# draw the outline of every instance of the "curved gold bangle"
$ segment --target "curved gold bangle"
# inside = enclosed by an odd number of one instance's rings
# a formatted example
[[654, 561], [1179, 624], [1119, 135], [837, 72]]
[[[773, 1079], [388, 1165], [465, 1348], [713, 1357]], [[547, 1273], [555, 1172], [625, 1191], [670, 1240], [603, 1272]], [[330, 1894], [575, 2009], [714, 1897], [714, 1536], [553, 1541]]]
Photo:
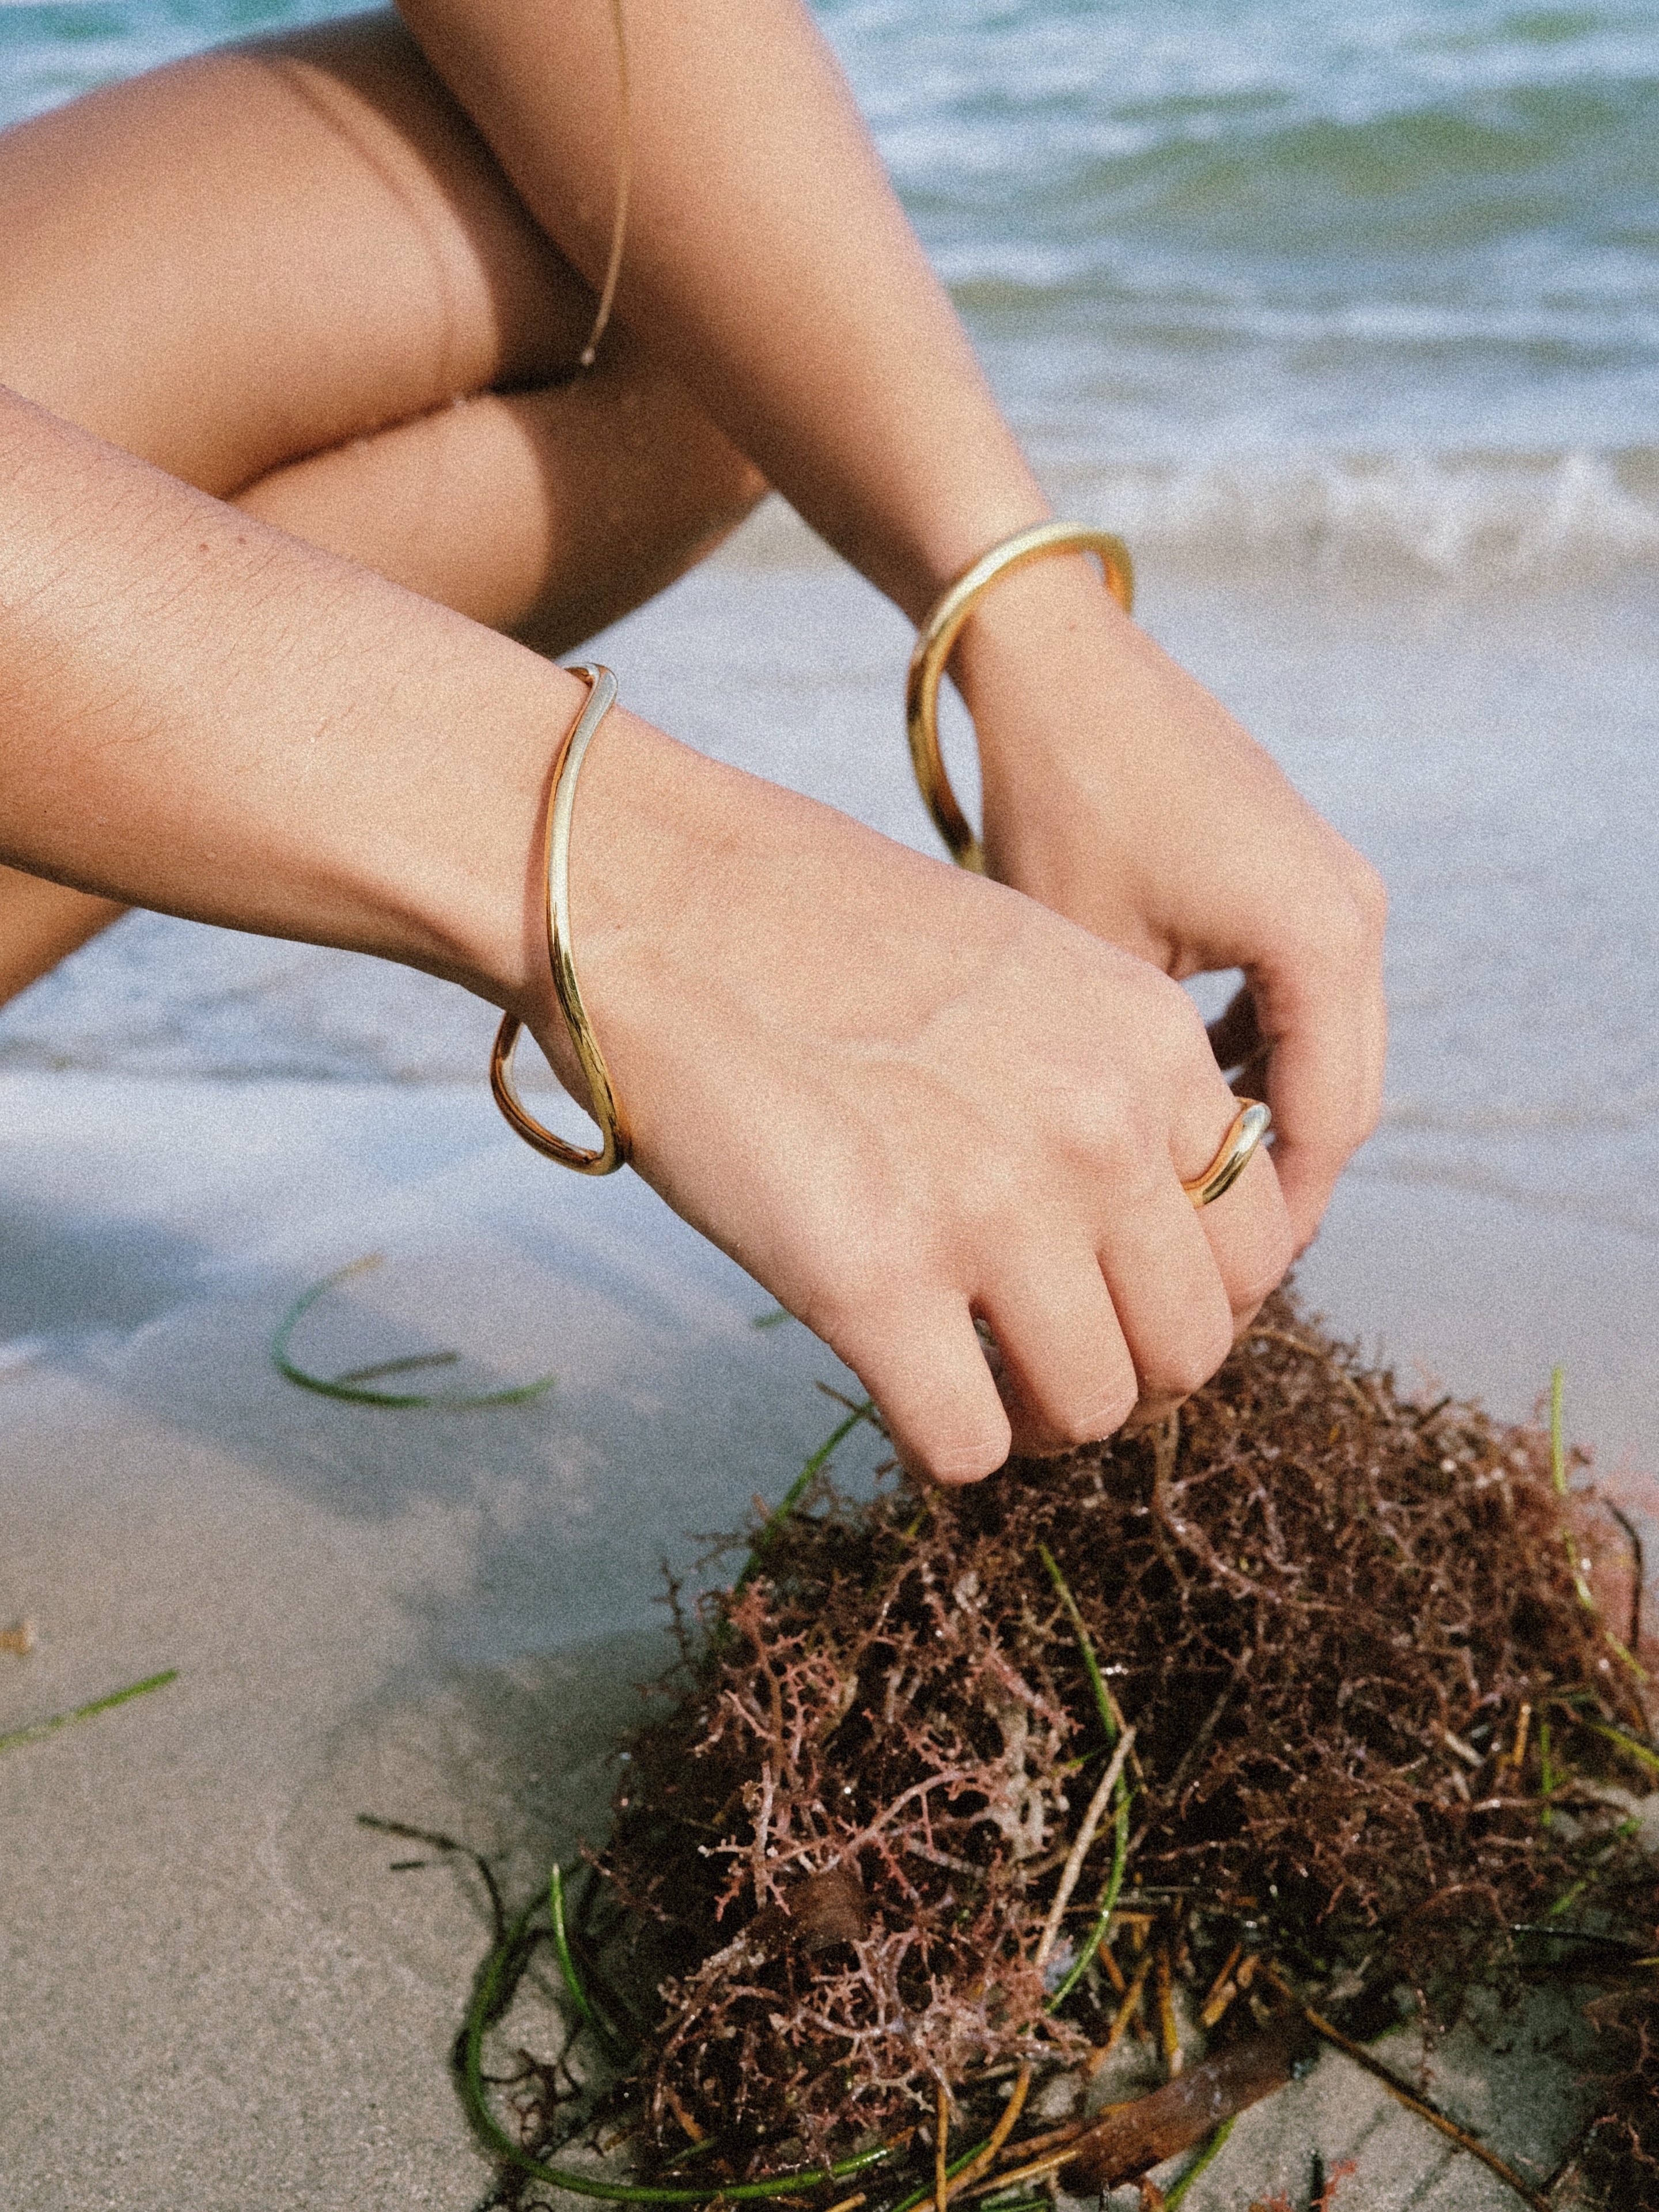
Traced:
[[984, 873], [984, 850], [955, 798], [944, 767], [938, 733], [937, 702], [939, 682], [949, 655], [979, 596], [1001, 574], [1042, 557], [1078, 552], [1094, 552], [1103, 562], [1106, 586], [1127, 613], [1133, 608], [1133, 564], [1122, 538], [1103, 530], [1059, 521], [1042, 524], [1012, 535], [983, 555], [945, 592], [922, 624], [909, 662], [906, 690], [906, 723], [913, 765], [922, 797], [955, 862], [973, 872]]
[[526, 1110], [513, 1087], [513, 1057], [522, 1024], [512, 1013], [502, 1017], [492, 1049], [489, 1074], [492, 1092], [503, 1115], [524, 1141], [551, 1160], [586, 1175], [605, 1176], [626, 1164], [631, 1149], [629, 1127], [581, 997], [572, 956], [568, 894], [569, 847], [577, 784], [584, 755], [618, 692], [612, 672], [592, 663], [574, 670], [590, 684], [589, 698], [555, 759], [544, 829], [547, 934], [553, 983], [569, 1036], [589, 1089], [592, 1109], [604, 1140], [598, 1150], [583, 1149], [547, 1129]]
[[1240, 1097], [1239, 1109], [1213, 1160], [1200, 1176], [1182, 1186], [1195, 1207], [1204, 1207], [1222, 1196], [1236, 1182], [1271, 1126], [1272, 1112], [1264, 1103]]

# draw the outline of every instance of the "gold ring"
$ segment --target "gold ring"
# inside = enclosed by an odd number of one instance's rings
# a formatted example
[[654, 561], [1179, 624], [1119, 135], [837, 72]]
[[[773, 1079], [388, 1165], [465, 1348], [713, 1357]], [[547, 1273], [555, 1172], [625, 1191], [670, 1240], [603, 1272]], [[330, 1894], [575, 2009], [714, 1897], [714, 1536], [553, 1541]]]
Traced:
[[1270, 1109], [1261, 1102], [1241, 1098], [1238, 1110], [1212, 1162], [1200, 1176], [1182, 1185], [1195, 1207], [1204, 1207], [1218, 1200], [1234, 1185], [1273, 1123]]
[[592, 663], [573, 671], [589, 683], [589, 698], [555, 759], [544, 834], [548, 945], [554, 987], [572, 1043], [589, 1088], [592, 1114], [603, 1137], [597, 1151], [577, 1146], [544, 1127], [524, 1109], [513, 1086], [513, 1058], [522, 1023], [512, 1013], [502, 1017], [489, 1060], [491, 1090], [500, 1109], [519, 1136], [544, 1156], [585, 1175], [605, 1176], [626, 1164], [631, 1149], [629, 1127], [581, 997], [572, 956], [568, 890], [569, 847], [577, 784], [583, 757], [618, 690], [612, 672]]
[[1102, 530], [1062, 522], [1047, 522], [1015, 534], [988, 550], [946, 591], [921, 626], [909, 663], [906, 692], [906, 720], [912, 761], [921, 793], [954, 860], [966, 870], [982, 874], [986, 866], [982, 846], [961, 811], [945, 770], [938, 733], [937, 702], [939, 681], [952, 647], [977, 599], [1000, 575], [1041, 557], [1078, 552], [1093, 552], [1103, 561], [1106, 586], [1127, 614], [1133, 603], [1133, 560], [1121, 538]]

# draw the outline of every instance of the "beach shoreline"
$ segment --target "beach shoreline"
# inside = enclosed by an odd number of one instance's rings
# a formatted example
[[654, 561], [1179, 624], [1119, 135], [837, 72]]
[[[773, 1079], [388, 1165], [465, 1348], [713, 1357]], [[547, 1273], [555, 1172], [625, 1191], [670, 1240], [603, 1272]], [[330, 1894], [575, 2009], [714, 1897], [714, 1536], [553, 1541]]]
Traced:
[[[703, 1540], [777, 1496], [842, 1414], [817, 1389], [854, 1382], [799, 1327], [755, 1328], [771, 1301], [628, 1176], [596, 1186], [552, 1171], [505, 1129], [485, 1084], [495, 1011], [423, 975], [135, 915], [0, 1013], [0, 1628], [32, 1622], [34, 1648], [0, 1651], [0, 1736], [175, 1668], [155, 1692], [0, 1753], [6, 2061], [0, 2152], [5, 2212], [471, 2212], [492, 2183], [453, 2093], [449, 2047], [489, 1934], [485, 1898], [463, 1863], [356, 1825], [361, 1813], [444, 1829], [497, 1859], [515, 1899], [605, 1818], [613, 1742], [664, 1649], [660, 1567], [717, 1577]], [[1610, 1474], [1659, 1474], [1659, 927], [1651, 827], [1659, 817], [1659, 266], [1651, 143], [1659, 51], [1652, 11], [1608, 0], [1568, 10], [1285, 6], [926, 8], [912, 0], [814, 0], [909, 213], [1060, 512], [1125, 532], [1139, 571], [1139, 620], [1224, 701], [1389, 882], [1392, 1048], [1382, 1127], [1350, 1169], [1298, 1279], [1305, 1304], [1407, 1382], [1522, 1418], [1565, 1365], [1568, 1430]], [[704, 750], [793, 785], [929, 854], [938, 848], [909, 775], [900, 704], [909, 627], [773, 500], [709, 562], [589, 648], [619, 673], [623, 702]], [[1236, 2212], [1250, 2188], [1308, 2203], [1310, 2149], [1362, 2160], [1338, 2212], [1498, 2212], [1510, 2197], [1334, 2057], [1250, 2113], [1184, 2212]], [[0, 123], [208, 46], [336, 14], [335, 0], [113, 0], [95, 9], [0, 4]], [[431, 1376], [465, 1392], [557, 1378], [532, 1401], [460, 1413], [331, 1402], [277, 1376], [271, 1334], [300, 1293], [376, 1253], [305, 1313], [294, 1355], [323, 1374], [453, 1350]], [[1459, 2046], [1433, 2055], [1437, 2087], [1504, 2147], [1543, 2159], [1567, 2108], [1563, 2062], [1527, 2033], [1499, 2066]], [[516, 2021], [538, 2051], [557, 2043], [552, 1990], [533, 1976]], [[946, 706], [952, 782], [971, 808], [976, 787], [960, 714]], [[881, 1448], [860, 1431], [836, 1472], [864, 1482]]]
[[[475, 2205], [489, 2179], [453, 2094], [446, 2053], [487, 1935], [480, 1896], [453, 1867], [389, 1871], [416, 1850], [356, 1828], [360, 1811], [445, 1828], [504, 1858], [516, 1885], [603, 1813], [606, 1739], [660, 1650], [659, 1558], [693, 1569], [699, 1533], [738, 1527], [755, 1498], [775, 1498], [837, 1416], [813, 1386], [852, 1382], [802, 1328], [754, 1329], [770, 1301], [629, 1176], [597, 1186], [549, 1171], [499, 1121], [483, 1079], [491, 1013], [428, 977], [140, 916], [0, 1016], [0, 1623], [33, 1617], [39, 1650], [0, 1659], [0, 1732], [176, 1665], [175, 1684], [0, 1759], [8, 1978], [15, 2008], [0, 2155], [19, 2212]], [[1302, 787], [1382, 866], [1394, 893], [1395, 1047], [1382, 1127], [1348, 1173], [1299, 1278], [1306, 1303], [1405, 1376], [1524, 1416], [1564, 1361], [1571, 1430], [1610, 1468], [1659, 1466], [1648, 1320], [1658, 1308], [1658, 951], [1645, 900], [1644, 824], [1658, 808], [1659, 618], [1616, 599], [1527, 602], [1417, 588], [1222, 589], [1152, 569], [1142, 619], [1253, 725]], [[694, 743], [781, 777], [931, 850], [903, 751], [897, 696], [908, 633], [890, 607], [770, 517], [751, 538], [595, 644], [635, 705]], [[1363, 2148], [1353, 2212], [1412, 2201], [1469, 2212], [1487, 2189], [1332, 2061], [1241, 2124], [1231, 2165], [1188, 2207], [1230, 2207], [1239, 2172], [1304, 2188], [1307, 2145]], [[299, 1291], [373, 1251], [387, 1260], [311, 1310], [295, 1354], [327, 1372], [434, 1347], [462, 1351], [466, 1388], [559, 1376], [543, 1400], [475, 1413], [391, 1413], [312, 1398], [274, 1374], [270, 1333]], [[1444, 2053], [1437, 2063], [1478, 2106], [1488, 2089]]]
[[[9, 2081], [0, 2154], [19, 2212], [173, 2207], [474, 2205], [489, 2179], [453, 2097], [446, 2053], [489, 1930], [477, 1883], [414, 1846], [362, 1831], [358, 1813], [436, 1826], [499, 1858], [510, 1894], [528, 1895], [551, 1856], [602, 1833], [613, 1742], [665, 1654], [658, 1557], [693, 1568], [699, 1531], [740, 1525], [753, 1496], [773, 1498], [837, 1415], [813, 1384], [848, 1379], [801, 1328], [755, 1329], [767, 1301], [630, 1179], [601, 1189], [546, 1175], [475, 1095], [337, 1085], [186, 1085], [15, 1074], [0, 1079], [0, 1110], [15, 1143], [0, 1178], [0, 1214], [61, 1219], [54, 1328], [12, 1346], [0, 1388], [0, 1616], [36, 1620], [38, 1650], [0, 1662], [0, 1730], [175, 1666], [176, 1683], [0, 1760], [0, 1860], [8, 1869]], [[315, 1308], [300, 1351], [324, 1371], [413, 1346], [457, 1345], [481, 1379], [508, 1383], [552, 1362], [560, 1381], [538, 1404], [466, 1414], [379, 1412], [309, 1396], [274, 1375], [269, 1338], [295, 1291], [372, 1248], [387, 1262]], [[1333, 2158], [1362, 2140], [1370, 2177], [1413, 2172], [1431, 2205], [1484, 2205], [1485, 2179], [1458, 2172], [1334, 2062], [1251, 2121], [1250, 2172], [1294, 2185], [1315, 2137]], [[1343, 1200], [1330, 1234], [1358, 1269], [1376, 1258], [1376, 1220]], [[549, 1991], [531, 1990], [524, 2031], [541, 2049], [555, 2033]], [[1395, 2201], [1369, 2181], [1350, 2193], [1360, 2212]], [[868, 1439], [841, 1455], [854, 1481], [875, 1455]], [[1443, 2052], [1438, 2079], [1467, 2080]]]

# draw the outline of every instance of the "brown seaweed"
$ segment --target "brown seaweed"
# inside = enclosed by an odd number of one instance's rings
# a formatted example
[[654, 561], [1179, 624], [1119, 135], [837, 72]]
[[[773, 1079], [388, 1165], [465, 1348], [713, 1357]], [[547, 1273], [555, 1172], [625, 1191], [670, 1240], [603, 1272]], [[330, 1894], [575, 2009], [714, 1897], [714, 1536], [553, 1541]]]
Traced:
[[[1653, 1954], [1659, 1949], [1659, 1876], [1632, 1841], [1630, 1808], [1657, 1764], [1640, 1663], [1588, 1601], [1583, 1560], [1599, 1540], [1593, 1510], [1558, 1493], [1547, 1434], [1447, 1400], [1425, 1408], [1277, 1299], [1213, 1381], [1163, 1431], [1006, 1469], [972, 1490], [921, 1490], [902, 1477], [872, 1503], [848, 1504], [823, 1483], [766, 1528], [763, 1558], [684, 1632], [684, 1665], [635, 1739], [603, 1870], [627, 1905], [664, 2010], [638, 2075], [665, 2155], [695, 2135], [734, 2183], [932, 2127], [941, 2092], [963, 2112], [1007, 2071], [1081, 2069], [1173, 1983], [1187, 1988], [1218, 2068], [1260, 2037], [1267, 1977], [1239, 1993], [1255, 1960], [1353, 2034], [1375, 2033], [1403, 1990], [1428, 2023], [1452, 2016], [1469, 1984], [1560, 1971], [1602, 1988], [1595, 2009], [1606, 2093], [1585, 2156], [1627, 2178], [1659, 2160]], [[1077, 1851], [1091, 1799], [1098, 1832]], [[1115, 1748], [1121, 1776], [1101, 1797]]]

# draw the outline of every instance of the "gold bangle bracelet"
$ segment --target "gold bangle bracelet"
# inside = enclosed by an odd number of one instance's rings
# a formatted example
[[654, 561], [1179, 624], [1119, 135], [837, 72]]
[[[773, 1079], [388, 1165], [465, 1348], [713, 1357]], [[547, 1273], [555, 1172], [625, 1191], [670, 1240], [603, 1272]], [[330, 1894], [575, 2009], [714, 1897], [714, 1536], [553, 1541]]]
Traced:
[[585, 753], [617, 694], [617, 680], [610, 670], [593, 663], [574, 670], [590, 684], [588, 701], [560, 748], [552, 770], [544, 836], [547, 937], [554, 988], [578, 1060], [587, 1083], [593, 1116], [604, 1139], [597, 1151], [581, 1148], [547, 1129], [525, 1109], [513, 1086], [513, 1058], [522, 1023], [511, 1013], [502, 1017], [492, 1049], [489, 1071], [492, 1092], [503, 1115], [523, 1140], [546, 1157], [580, 1173], [594, 1176], [607, 1175], [627, 1163], [631, 1147], [629, 1127], [582, 1000], [572, 956], [568, 884], [570, 839], [578, 780]]
[[1200, 1176], [1182, 1186], [1195, 1208], [1202, 1208], [1221, 1197], [1237, 1180], [1272, 1125], [1270, 1108], [1260, 1102], [1240, 1097], [1237, 1111], [1214, 1158]]
[[1064, 522], [1048, 522], [1014, 534], [985, 553], [945, 592], [922, 624], [908, 666], [906, 693], [906, 721], [913, 766], [922, 797], [954, 860], [966, 870], [984, 873], [984, 848], [961, 811], [944, 768], [938, 732], [937, 704], [939, 681], [953, 646], [980, 595], [1002, 574], [1041, 557], [1088, 551], [1101, 557], [1107, 588], [1127, 613], [1133, 608], [1133, 565], [1123, 540], [1111, 532]]

